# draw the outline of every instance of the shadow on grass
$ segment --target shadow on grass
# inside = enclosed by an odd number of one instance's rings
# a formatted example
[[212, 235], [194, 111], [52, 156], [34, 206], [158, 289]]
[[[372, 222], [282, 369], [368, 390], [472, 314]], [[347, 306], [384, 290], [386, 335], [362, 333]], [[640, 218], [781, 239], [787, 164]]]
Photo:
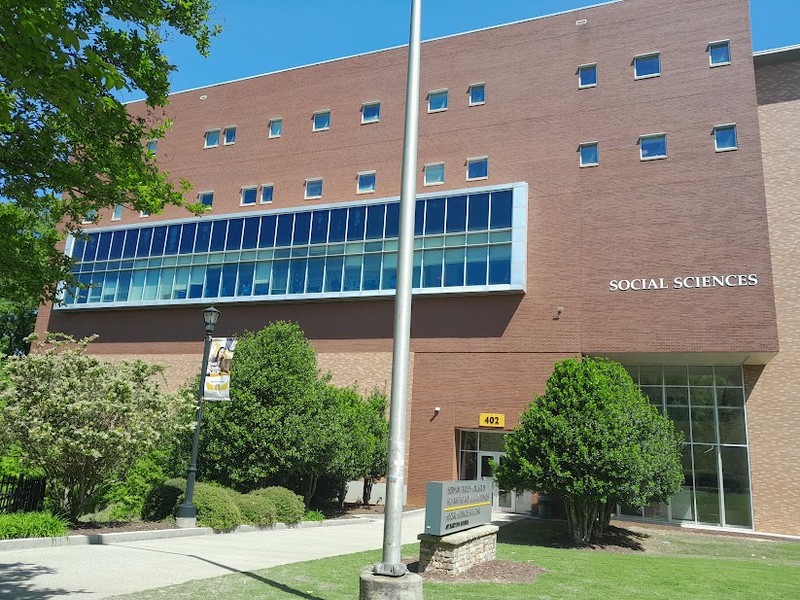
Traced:
[[498, 543], [555, 548], [572, 548], [591, 549], [611, 551], [631, 551], [642, 552], [646, 550], [641, 541], [651, 536], [645, 533], [636, 532], [623, 528], [612, 526], [608, 528], [602, 542], [588, 545], [577, 545], [570, 540], [566, 522], [534, 519], [523, 519], [500, 528], [498, 535]]
[[50, 598], [75, 594], [88, 593], [83, 590], [71, 590], [40, 587], [33, 583], [34, 578], [44, 575], [52, 575], [58, 573], [55, 569], [48, 567], [32, 564], [27, 564], [19, 563], [0, 563], [0, 598], [7, 598], [17, 600], [44, 600]]

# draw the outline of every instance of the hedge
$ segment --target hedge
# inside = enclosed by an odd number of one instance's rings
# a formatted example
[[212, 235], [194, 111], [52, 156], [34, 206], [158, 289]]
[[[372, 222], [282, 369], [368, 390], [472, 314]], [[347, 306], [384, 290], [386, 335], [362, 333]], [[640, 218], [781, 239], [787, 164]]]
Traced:
[[0, 539], [17, 539], [24, 538], [57, 537], [66, 535], [68, 530], [68, 522], [48, 512], [20, 512], [8, 514], [0, 514]]
[[285, 488], [275, 486], [252, 491], [246, 495], [249, 496], [266, 497], [272, 501], [277, 510], [277, 518], [278, 522], [290, 524], [301, 522], [305, 514], [305, 507], [302, 497]]

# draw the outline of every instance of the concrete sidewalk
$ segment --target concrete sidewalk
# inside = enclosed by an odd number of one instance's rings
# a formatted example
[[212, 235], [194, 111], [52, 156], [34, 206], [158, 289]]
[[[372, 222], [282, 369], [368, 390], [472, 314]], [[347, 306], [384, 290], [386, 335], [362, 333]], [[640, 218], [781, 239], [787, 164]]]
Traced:
[[[101, 598], [162, 587], [193, 580], [262, 569], [279, 565], [382, 548], [383, 522], [380, 518], [358, 518], [351, 523], [334, 526], [227, 534], [216, 534], [105, 545], [83, 545], [0, 552], [0, 599], [41, 599], [75, 595], [85, 598]], [[424, 510], [405, 513], [403, 520], [403, 543], [413, 543], [424, 528]], [[497, 514], [499, 519], [514, 517]]]

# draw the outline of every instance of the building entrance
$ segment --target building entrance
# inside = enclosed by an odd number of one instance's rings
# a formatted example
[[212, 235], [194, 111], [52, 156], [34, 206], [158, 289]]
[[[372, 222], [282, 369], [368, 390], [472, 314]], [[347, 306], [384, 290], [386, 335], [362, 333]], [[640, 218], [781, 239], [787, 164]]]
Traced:
[[518, 495], [512, 492], [502, 492], [494, 479], [494, 470], [491, 463], [500, 464], [505, 457], [504, 446], [505, 433], [461, 430], [459, 434], [459, 462], [458, 477], [462, 480], [471, 480], [480, 479], [492, 482], [493, 490], [493, 509], [508, 512], [526, 512], [530, 511], [531, 506], [529, 493]]

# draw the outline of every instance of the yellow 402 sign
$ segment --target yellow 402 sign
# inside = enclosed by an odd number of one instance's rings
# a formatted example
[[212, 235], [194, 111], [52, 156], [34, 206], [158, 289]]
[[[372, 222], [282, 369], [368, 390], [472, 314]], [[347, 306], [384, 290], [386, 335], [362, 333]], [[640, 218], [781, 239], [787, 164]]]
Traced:
[[484, 427], [505, 428], [505, 415], [496, 413], [480, 413], [479, 418], [479, 427]]

